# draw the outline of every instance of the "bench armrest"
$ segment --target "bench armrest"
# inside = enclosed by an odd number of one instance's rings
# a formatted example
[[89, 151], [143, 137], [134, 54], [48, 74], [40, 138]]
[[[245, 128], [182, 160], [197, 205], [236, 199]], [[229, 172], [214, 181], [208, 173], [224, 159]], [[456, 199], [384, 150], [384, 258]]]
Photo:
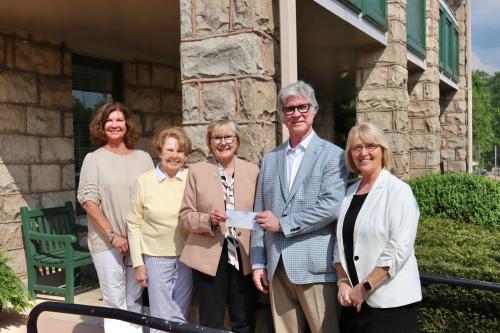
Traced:
[[32, 231], [29, 231], [28, 234], [29, 239], [44, 241], [57, 241], [65, 243], [68, 245], [77, 242], [77, 238], [73, 235], [69, 234], [61, 235], [57, 235], [45, 234]]

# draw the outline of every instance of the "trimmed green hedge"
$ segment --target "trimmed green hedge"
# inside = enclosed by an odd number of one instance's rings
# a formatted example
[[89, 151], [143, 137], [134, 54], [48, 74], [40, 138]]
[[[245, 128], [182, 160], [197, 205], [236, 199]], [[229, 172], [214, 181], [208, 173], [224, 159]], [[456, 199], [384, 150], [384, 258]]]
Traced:
[[[420, 271], [445, 275], [500, 283], [500, 229], [498, 225], [480, 226], [457, 221], [437, 219], [422, 219], [420, 223], [416, 241], [415, 249]], [[420, 310], [419, 319], [419, 328], [426, 332], [500, 332], [499, 316], [500, 312], [500, 294], [492, 292], [450, 286], [443, 284], [423, 285], [423, 299]]]
[[448, 219], [459, 220], [474, 224], [483, 225], [500, 225], [500, 182], [488, 178], [465, 174], [448, 173], [443, 175], [437, 174], [431, 174], [416, 178], [408, 181], [418, 202], [422, 217], [443, 218]]

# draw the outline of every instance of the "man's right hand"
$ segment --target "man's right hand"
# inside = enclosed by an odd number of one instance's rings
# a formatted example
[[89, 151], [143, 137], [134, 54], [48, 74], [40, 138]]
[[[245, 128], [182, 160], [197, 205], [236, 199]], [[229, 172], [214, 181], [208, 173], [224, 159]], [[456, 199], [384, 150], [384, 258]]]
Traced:
[[260, 269], [254, 269], [253, 272], [253, 281], [257, 289], [258, 290], [263, 293], [267, 294], [268, 292], [268, 285], [267, 270], [264, 268]]

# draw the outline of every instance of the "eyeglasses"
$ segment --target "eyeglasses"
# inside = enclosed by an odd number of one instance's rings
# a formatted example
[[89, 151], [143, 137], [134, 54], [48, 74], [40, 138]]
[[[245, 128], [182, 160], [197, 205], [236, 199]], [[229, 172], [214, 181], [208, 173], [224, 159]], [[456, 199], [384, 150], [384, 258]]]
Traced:
[[290, 116], [294, 114], [296, 109], [297, 110], [298, 110], [300, 114], [304, 114], [308, 112], [311, 106], [311, 104], [307, 103], [308, 104], [303, 104], [295, 106], [290, 106], [284, 107], [282, 108], [283, 112], [286, 116]]
[[351, 147], [351, 151], [356, 153], [360, 153], [364, 150], [368, 151], [366, 152], [371, 152], [375, 150], [375, 149], [379, 147], [379, 145], [375, 144], [368, 144], [366, 145], [362, 145], [356, 146], [352, 148]]
[[231, 135], [227, 135], [229, 136], [215, 136], [211, 137], [212, 142], [213, 142], [216, 144], [220, 144], [224, 139], [225, 143], [229, 144], [233, 143], [236, 137], [237, 136]]

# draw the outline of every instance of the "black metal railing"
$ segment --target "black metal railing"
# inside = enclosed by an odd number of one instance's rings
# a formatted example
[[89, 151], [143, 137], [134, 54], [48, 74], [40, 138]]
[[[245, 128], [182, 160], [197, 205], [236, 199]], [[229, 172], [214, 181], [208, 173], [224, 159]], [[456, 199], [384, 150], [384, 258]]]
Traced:
[[420, 277], [422, 282], [427, 283], [441, 283], [456, 286], [469, 288], [474, 289], [478, 289], [496, 292], [500, 292], [500, 284], [491, 282], [482, 281], [466, 279], [465, 278], [453, 277], [441, 275], [429, 273], [420, 273]]
[[147, 327], [174, 333], [229, 333], [231, 332], [216, 329], [208, 328], [192, 324], [184, 323], [178, 323], [169, 321], [154, 317], [119, 309], [96, 306], [51, 302], [44, 302], [35, 306], [31, 311], [28, 318], [27, 329], [27, 333], [37, 333], [37, 322], [39, 315], [43, 312], [55, 312], [106, 318], [120, 320]]

